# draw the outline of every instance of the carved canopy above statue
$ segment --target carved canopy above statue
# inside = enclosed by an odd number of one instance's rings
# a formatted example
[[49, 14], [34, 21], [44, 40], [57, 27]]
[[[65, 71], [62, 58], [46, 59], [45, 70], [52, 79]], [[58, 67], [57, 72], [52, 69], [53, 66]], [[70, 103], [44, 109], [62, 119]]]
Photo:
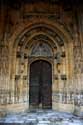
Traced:
[[53, 56], [52, 50], [50, 46], [46, 43], [42, 42], [39, 42], [33, 46], [30, 56], [45, 56], [45, 57], [49, 56]]

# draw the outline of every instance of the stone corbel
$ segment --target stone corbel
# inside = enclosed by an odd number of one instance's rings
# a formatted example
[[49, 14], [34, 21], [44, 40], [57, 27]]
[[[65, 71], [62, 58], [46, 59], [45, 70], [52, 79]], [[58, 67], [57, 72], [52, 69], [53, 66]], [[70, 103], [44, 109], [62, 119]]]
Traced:
[[56, 73], [54, 76], [55, 81], [56, 80], [58, 80], [58, 75]]
[[61, 62], [61, 53], [59, 52], [58, 51], [55, 55], [55, 57], [57, 64], [60, 64]]
[[20, 79], [20, 75], [15, 75], [15, 80], [19, 80]]
[[64, 51], [63, 53], [62, 51], [61, 56], [62, 57], [64, 58], [66, 56]]
[[23, 76], [23, 80], [27, 80], [28, 76]]
[[22, 53], [18, 51], [16, 56], [18, 57], [16, 58], [21, 58]]
[[61, 75], [61, 80], [67, 80], [67, 79], [66, 75]]
[[24, 55], [24, 59], [28, 59], [28, 56], [25, 52]]

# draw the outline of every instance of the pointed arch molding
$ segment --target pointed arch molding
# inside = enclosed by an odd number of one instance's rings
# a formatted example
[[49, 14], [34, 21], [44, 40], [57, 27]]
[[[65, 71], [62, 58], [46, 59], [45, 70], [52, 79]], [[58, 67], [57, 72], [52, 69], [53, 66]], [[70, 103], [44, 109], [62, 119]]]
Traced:
[[[45, 58], [40, 56], [38, 59], [38, 57], [34, 58], [29, 58], [29, 56], [28, 56], [28, 60], [26, 57], [26, 61], [23, 56], [24, 56], [25, 53], [26, 55], [26, 51], [22, 51], [23, 50], [24, 50], [27, 45], [30, 45], [31, 41], [32, 40], [36, 37], [38, 38], [39, 34], [40, 35], [39, 39], [40, 38], [42, 34], [45, 37], [47, 37], [48, 41], [52, 43], [53, 47], [54, 45], [58, 46], [56, 47], [62, 46], [63, 43], [65, 47], [64, 46], [66, 56], [65, 57], [64, 61], [65, 63], [65, 67], [62, 68], [66, 69], [65, 72], [65, 73], [67, 77], [67, 82], [66, 86], [68, 86], [68, 82], [70, 78], [70, 74], [71, 74], [69, 70], [68, 71], [69, 67], [71, 70], [73, 68], [70, 68], [71, 66], [71, 62], [72, 64], [71, 59], [72, 61], [71, 56], [71, 52], [70, 54], [71, 50], [70, 43], [73, 41], [71, 37], [68, 33], [69, 32], [66, 32], [64, 28], [59, 25], [55, 23], [56, 24], [52, 24], [47, 22], [40, 22], [36, 23], [32, 23], [29, 25], [28, 23], [25, 27], [25, 25], [21, 25], [19, 29], [19, 26], [18, 28], [10, 40], [10, 44], [11, 50], [10, 49], [11, 54], [10, 59], [10, 70], [12, 71], [10, 71], [12, 79], [13, 87], [15, 84], [15, 79], [16, 75], [19, 75], [19, 73], [21, 77], [20, 78], [21, 80], [23, 74], [18, 70], [24, 67], [22, 66], [26, 66], [27, 71], [26, 72], [26, 76], [28, 77], [27, 80], [28, 86], [29, 84], [29, 73], [30, 63], [36, 60], [41, 59], [49, 61], [52, 65], [52, 81], [54, 84], [56, 72], [53, 70], [56, 68], [56, 64], [55, 53], [54, 54], [55, 48], [53, 50], [52, 46], [51, 48], [53, 51], [53, 57], [51, 58], [45, 57]], [[23, 42], [22, 49], [19, 50], [24, 53], [21, 53], [21, 58], [17, 58], [17, 52], [20, 52], [16, 50], [21, 47], [18, 47], [21, 42]], [[30, 49], [28, 49], [28, 53], [29, 55]], [[18, 64], [19, 61], [21, 65]], [[70, 58], [70, 62], [69, 60]], [[24, 68], [23, 70], [25, 70]], [[62, 49], [61, 47], [60, 48]]]
[[[68, 76], [70, 74], [68, 69], [69, 65], [70, 67], [72, 62], [70, 61], [69, 60], [70, 57], [72, 61], [73, 60], [71, 56], [71, 53], [68, 52], [72, 51], [71, 44], [72, 42], [73, 44], [73, 40], [70, 35], [64, 28], [64, 27], [55, 22], [55, 24], [53, 24], [47, 21], [46, 23], [45, 19], [42, 23], [42, 21], [25, 25], [25, 24], [20, 25], [20, 29], [18, 26], [18, 28], [11, 38], [9, 42], [10, 42], [10, 49], [11, 59], [10, 59], [11, 61], [12, 63], [10, 64], [14, 65], [13, 68], [13, 70], [15, 70], [16, 58], [16, 54], [18, 46], [19, 43], [22, 42], [23, 38], [24, 39], [23, 44], [21, 51], [22, 53], [23, 51], [25, 48], [25, 47], [35, 36], [39, 35], [43, 34], [42, 35], [46, 36], [51, 40], [49, 41], [53, 41], [50, 43], [57, 45], [58, 50], [61, 51], [59, 44], [60, 44], [60, 41], [63, 42], [66, 52], [66, 58], [67, 62], [65, 63], [67, 63], [66, 67], [67, 65], [67, 70], [68, 74], [67, 72]], [[12, 61], [13, 60], [14, 60], [13, 63]], [[59, 39], [56, 38], [58, 37]]]
[[68, 34], [64, 28], [64, 27], [56, 23], [54, 24], [52, 24], [44, 22], [44, 23], [42, 22], [38, 23], [40, 22], [36, 23], [35, 23], [27, 25], [28, 26], [21, 25], [20, 28], [18, 28], [11, 38], [10, 41], [13, 41], [9, 44], [13, 44], [11, 45], [14, 49], [15, 48], [18, 46], [19, 42], [25, 38], [25, 39], [27, 42], [24, 42], [24, 44], [25, 46], [30, 39], [31, 39], [38, 34], [44, 34], [50, 38], [53, 42], [56, 41], [59, 45], [59, 42], [65, 42], [65, 44], [71, 41], [72, 41], [72, 39], [70, 35], [71, 34]]

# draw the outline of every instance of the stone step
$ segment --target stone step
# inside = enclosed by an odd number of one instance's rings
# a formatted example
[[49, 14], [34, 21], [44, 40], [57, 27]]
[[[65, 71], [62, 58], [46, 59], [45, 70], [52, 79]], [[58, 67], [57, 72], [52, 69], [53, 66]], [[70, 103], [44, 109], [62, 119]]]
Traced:
[[39, 121], [39, 124], [50, 124], [50, 121]]

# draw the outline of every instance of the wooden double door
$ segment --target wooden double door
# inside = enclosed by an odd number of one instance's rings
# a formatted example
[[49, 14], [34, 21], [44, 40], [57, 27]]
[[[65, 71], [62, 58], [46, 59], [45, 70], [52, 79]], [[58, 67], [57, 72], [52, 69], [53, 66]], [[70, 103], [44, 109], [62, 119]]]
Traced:
[[51, 109], [52, 107], [52, 67], [50, 63], [46, 61], [40, 60], [33, 62], [30, 66], [30, 78], [29, 93], [29, 106], [31, 106], [33, 108], [38, 108], [47, 109]]

